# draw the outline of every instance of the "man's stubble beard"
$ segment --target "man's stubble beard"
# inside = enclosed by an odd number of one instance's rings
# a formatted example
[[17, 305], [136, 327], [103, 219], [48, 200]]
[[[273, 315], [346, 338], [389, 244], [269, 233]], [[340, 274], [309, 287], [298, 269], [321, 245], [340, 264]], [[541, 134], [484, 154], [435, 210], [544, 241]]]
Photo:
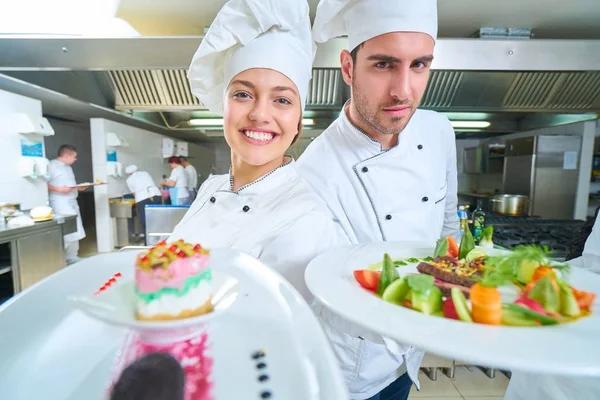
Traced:
[[[408, 116], [401, 118], [393, 118], [389, 120], [393, 123], [398, 122], [404, 122], [389, 129], [385, 126], [378, 113], [381, 110], [376, 110], [375, 113], [370, 112], [366, 96], [363, 95], [359, 85], [353, 80], [352, 87], [352, 101], [359, 117], [362, 123], [377, 131], [379, 133], [386, 135], [393, 135], [401, 133], [403, 131], [414, 114], [415, 110], [411, 104], [411, 111]], [[390, 104], [382, 108], [408, 104], [406, 101], [395, 101]]]

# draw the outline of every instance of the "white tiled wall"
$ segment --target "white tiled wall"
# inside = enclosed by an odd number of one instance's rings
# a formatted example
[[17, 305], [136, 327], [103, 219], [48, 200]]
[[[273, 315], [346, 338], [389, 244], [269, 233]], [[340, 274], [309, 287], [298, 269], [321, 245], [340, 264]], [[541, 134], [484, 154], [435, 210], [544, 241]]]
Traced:
[[[4, 127], [0, 125], [0, 202], [19, 203], [23, 209], [29, 209], [38, 206], [46, 205], [48, 199], [47, 184], [45, 180], [40, 178], [34, 180], [19, 176], [17, 167], [20, 156], [20, 137], [18, 132], [10, 132]], [[0, 90], [0, 114], [17, 113], [24, 113], [38, 118], [42, 116], [42, 106], [41, 101], [29, 98], [5, 91]]]

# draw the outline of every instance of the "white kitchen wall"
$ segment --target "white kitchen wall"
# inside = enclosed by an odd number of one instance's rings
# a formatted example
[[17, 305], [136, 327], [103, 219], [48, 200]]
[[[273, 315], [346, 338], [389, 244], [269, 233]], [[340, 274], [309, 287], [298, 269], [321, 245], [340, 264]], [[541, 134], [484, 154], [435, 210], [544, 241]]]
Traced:
[[[46, 205], [48, 199], [47, 184], [45, 180], [40, 178], [34, 180], [20, 176], [17, 168], [21, 152], [19, 132], [10, 132], [4, 127], [0, 125], [0, 202], [19, 203], [23, 209], [30, 209], [34, 207]], [[42, 105], [41, 101], [29, 98], [9, 92], [0, 90], [0, 114], [17, 113], [24, 113], [37, 118], [42, 117]]]
[[[124, 170], [127, 165], [134, 164], [151, 175], [157, 185], [162, 179], [163, 174], [169, 174], [170, 168], [162, 157], [161, 148], [161, 141], [165, 136], [105, 119], [93, 119], [90, 121], [91, 133], [93, 180], [100, 179], [108, 183], [108, 185], [96, 186], [94, 190], [96, 215], [96, 228], [99, 253], [113, 251], [115, 240], [110, 216], [109, 199], [122, 196], [129, 193], [125, 179], [108, 176], [106, 155], [107, 147], [107, 133], [113, 133], [127, 142], [130, 146], [124, 147], [117, 147], [117, 162], [121, 163]], [[204, 158], [214, 160], [214, 150], [210, 147], [189, 143], [188, 147], [189, 161], [200, 171], [203, 167]]]

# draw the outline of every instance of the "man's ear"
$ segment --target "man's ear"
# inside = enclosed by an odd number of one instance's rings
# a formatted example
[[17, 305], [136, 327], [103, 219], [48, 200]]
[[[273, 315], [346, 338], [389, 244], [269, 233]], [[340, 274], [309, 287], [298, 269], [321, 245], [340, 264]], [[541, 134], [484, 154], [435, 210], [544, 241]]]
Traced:
[[341, 72], [344, 80], [346, 84], [350, 86], [352, 85], [353, 71], [353, 62], [351, 54], [347, 50], [343, 50], [340, 55]]

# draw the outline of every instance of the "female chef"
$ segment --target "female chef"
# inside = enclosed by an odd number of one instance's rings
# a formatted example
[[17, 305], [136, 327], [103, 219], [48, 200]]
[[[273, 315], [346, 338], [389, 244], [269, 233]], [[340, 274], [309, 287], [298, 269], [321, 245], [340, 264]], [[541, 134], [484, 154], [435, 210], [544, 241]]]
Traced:
[[221, 9], [202, 42], [192, 61], [188, 75], [192, 91], [209, 110], [224, 115], [224, 137], [231, 149], [230, 174], [213, 176], [201, 186], [195, 202], [176, 228], [169, 240], [181, 239], [200, 243], [207, 248], [220, 247], [233, 248], [254, 256], [276, 270], [295, 286], [306, 299], [311, 299], [303, 279], [305, 267], [319, 253], [344, 242], [325, 205], [298, 176], [294, 160], [284, 154], [301, 133], [301, 120], [311, 74], [315, 48], [311, 35], [308, 3], [304, 0], [231, 0]]

